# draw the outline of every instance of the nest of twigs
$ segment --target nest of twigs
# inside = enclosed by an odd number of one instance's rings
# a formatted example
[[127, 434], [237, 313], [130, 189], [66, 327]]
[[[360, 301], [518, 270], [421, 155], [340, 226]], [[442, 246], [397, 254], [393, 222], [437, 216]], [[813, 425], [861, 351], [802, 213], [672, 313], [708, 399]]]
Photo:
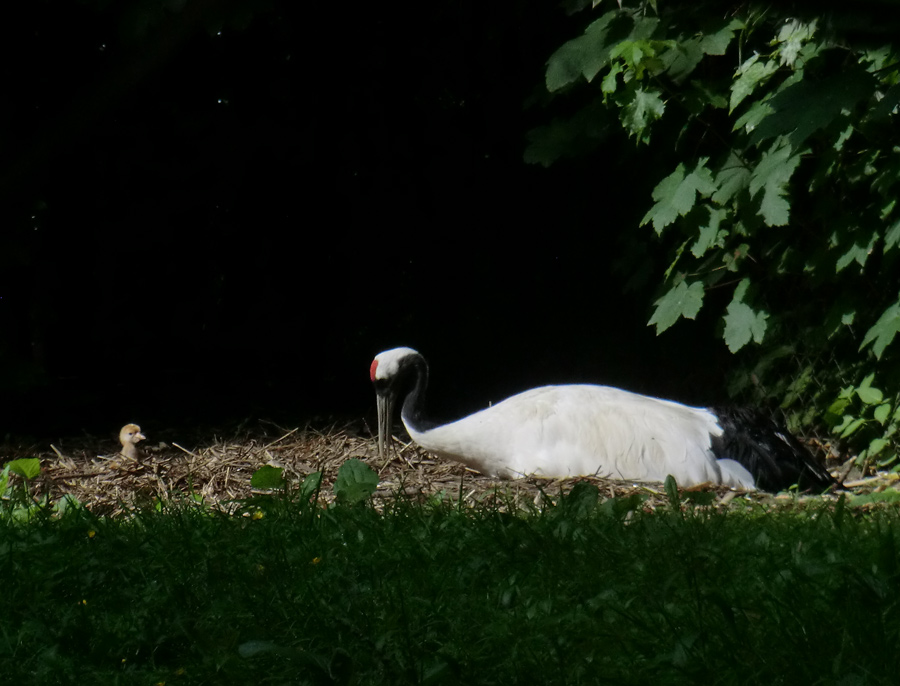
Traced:
[[[629, 482], [593, 477], [553, 479], [534, 477], [512, 480], [501, 480], [484, 476], [457, 463], [439, 460], [414, 445], [394, 437], [394, 450], [385, 458], [380, 457], [368, 426], [350, 424], [325, 430], [280, 427], [270, 422], [260, 422], [251, 430], [235, 430], [232, 436], [156, 443], [150, 430], [137, 460], [111, 452], [114, 441], [87, 436], [40, 445], [8, 445], [0, 447], [0, 464], [19, 457], [38, 457], [41, 461], [41, 474], [30, 486], [31, 497], [56, 501], [68, 494], [97, 514], [118, 515], [159, 500], [193, 502], [232, 511], [245, 499], [264, 492], [251, 487], [251, 476], [263, 465], [283, 468], [287, 482], [296, 485], [312, 472], [322, 471], [321, 499], [333, 500], [332, 486], [341, 465], [351, 457], [364, 461], [378, 473], [380, 479], [375, 502], [402, 495], [416, 500], [438, 496], [470, 504], [495, 504], [505, 508], [540, 506], [544, 498], [568, 491], [579, 480], [596, 484], [602, 498], [643, 494], [646, 509], [669, 504], [663, 484]], [[749, 502], [796, 501], [797, 496], [742, 492], [720, 486], [705, 485], [688, 490], [710, 492], [714, 506], [727, 507]], [[886, 476], [857, 482], [855, 490], [865, 492], [892, 487], [894, 483]]]

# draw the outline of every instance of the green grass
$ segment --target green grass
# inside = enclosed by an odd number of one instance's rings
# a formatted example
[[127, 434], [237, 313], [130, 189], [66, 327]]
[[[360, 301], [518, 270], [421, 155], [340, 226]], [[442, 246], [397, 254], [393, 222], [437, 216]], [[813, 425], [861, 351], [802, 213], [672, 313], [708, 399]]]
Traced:
[[595, 505], [593, 492], [576, 490], [570, 498], [540, 512], [511, 515], [495, 509], [456, 511], [451, 505], [414, 505], [400, 500], [381, 514], [367, 506], [312, 507], [277, 498], [257, 501], [262, 518], [231, 516], [185, 507], [146, 511], [131, 519], [99, 519], [77, 509], [57, 518], [39, 516], [26, 523], [0, 521], [0, 578], [4, 608], [0, 617], [0, 675], [9, 684], [710, 684], [894, 684], [900, 671], [900, 573], [897, 550], [900, 518], [889, 510], [863, 516], [840, 507], [816, 511], [725, 514], [714, 512], [628, 512], [630, 503]]

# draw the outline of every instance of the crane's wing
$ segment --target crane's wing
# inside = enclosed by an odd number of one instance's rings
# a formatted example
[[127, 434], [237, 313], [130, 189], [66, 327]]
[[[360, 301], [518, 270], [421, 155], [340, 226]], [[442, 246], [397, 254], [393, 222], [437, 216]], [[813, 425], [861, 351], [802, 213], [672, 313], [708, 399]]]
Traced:
[[682, 485], [722, 481], [721, 471], [711, 448], [711, 438], [722, 433], [715, 416], [709, 410], [686, 406], [605, 386], [570, 385], [543, 387], [527, 391], [458, 421], [422, 432], [409, 431], [414, 440], [424, 447], [446, 457], [460, 461], [486, 474], [508, 477], [535, 474], [549, 476], [596, 475], [629, 480], [663, 481], [669, 473]]

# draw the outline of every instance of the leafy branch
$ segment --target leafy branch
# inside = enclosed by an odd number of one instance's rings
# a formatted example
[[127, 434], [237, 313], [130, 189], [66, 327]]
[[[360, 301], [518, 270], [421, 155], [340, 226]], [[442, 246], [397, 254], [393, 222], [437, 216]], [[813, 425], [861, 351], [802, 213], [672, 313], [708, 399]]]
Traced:
[[[545, 85], [553, 96], [565, 99], [572, 91], [593, 92], [590, 117], [576, 117], [532, 132], [526, 160], [550, 164], [572, 152], [566, 147], [586, 121], [613, 126], [639, 146], [658, 144], [675, 149], [675, 169], [662, 172], [640, 223], [658, 237], [677, 233], [649, 322], [660, 334], [683, 319], [696, 319], [711, 289], [734, 289], [721, 315], [721, 337], [731, 352], [741, 355], [731, 389], [781, 403], [793, 425], [815, 423], [829, 427], [838, 439], [854, 443], [864, 457], [896, 462], [896, 399], [900, 393], [900, 356], [896, 342], [900, 326], [900, 209], [895, 202], [900, 185], [900, 51], [894, 42], [855, 44], [835, 28], [843, 25], [825, 14], [819, 17], [792, 16], [779, 4], [736, 6], [733, 14], [711, 21], [708, 3], [609, 1], [593, 2], [595, 15], [581, 35], [563, 44], [548, 60]], [[874, 376], [882, 380], [881, 396], [895, 400], [871, 402]]]

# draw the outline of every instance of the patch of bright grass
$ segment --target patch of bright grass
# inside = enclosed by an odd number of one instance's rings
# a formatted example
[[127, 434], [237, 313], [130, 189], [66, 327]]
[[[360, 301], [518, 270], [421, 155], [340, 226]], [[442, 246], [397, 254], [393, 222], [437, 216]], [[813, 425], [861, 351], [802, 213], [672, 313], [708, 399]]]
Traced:
[[493, 508], [460, 511], [450, 504], [415, 505], [400, 499], [381, 514], [366, 505], [323, 507], [276, 498], [253, 501], [244, 516], [227, 516], [192, 507], [165, 507], [125, 519], [98, 519], [78, 508], [59, 516], [0, 522], [0, 578], [3, 584], [3, 611], [0, 617], [0, 673], [9, 684], [726, 684], [889, 684], [900, 674], [898, 516], [893, 510], [859, 517], [839, 506], [810, 513], [725, 514], [714, 511], [642, 513], [638, 501], [597, 503], [595, 491], [575, 488], [569, 497], [539, 512], [512, 515]]

